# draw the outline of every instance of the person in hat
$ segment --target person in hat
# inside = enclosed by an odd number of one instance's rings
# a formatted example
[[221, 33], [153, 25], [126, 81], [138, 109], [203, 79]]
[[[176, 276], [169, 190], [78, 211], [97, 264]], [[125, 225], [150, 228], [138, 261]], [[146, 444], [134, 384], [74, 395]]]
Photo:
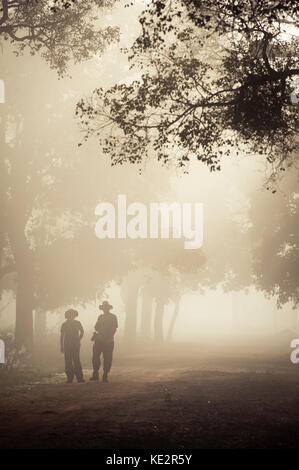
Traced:
[[84, 334], [84, 331], [80, 321], [74, 319], [79, 315], [77, 311], [73, 309], [70, 309], [65, 312], [65, 316], [66, 320], [62, 325], [61, 330], [61, 337], [60, 341], [61, 347], [61, 352], [64, 353], [65, 359], [65, 370], [67, 377], [67, 383], [72, 383], [75, 375], [78, 383], [84, 382], [82, 368], [80, 360], [80, 342]]
[[103, 354], [103, 382], [108, 382], [108, 374], [111, 368], [114, 345], [114, 335], [118, 327], [117, 316], [110, 312], [112, 307], [107, 300], [98, 306], [103, 312], [98, 318], [95, 328], [95, 332], [92, 339], [94, 341], [92, 362], [93, 368], [93, 374], [90, 380], [99, 380], [99, 370], [101, 363], [101, 354]]

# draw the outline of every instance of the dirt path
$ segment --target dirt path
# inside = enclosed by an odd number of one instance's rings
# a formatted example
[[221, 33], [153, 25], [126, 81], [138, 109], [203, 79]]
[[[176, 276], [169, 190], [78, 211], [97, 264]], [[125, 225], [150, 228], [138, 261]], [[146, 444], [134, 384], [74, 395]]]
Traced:
[[[121, 364], [114, 368], [108, 384], [89, 382], [78, 384], [66, 384], [62, 373], [41, 383], [3, 390], [0, 394], [0, 448], [167, 448], [284, 447], [299, 447], [299, 378], [296, 370], [267, 364], [262, 367], [246, 366], [228, 360], [220, 367], [214, 362], [199, 364], [194, 361], [177, 364], [173, 369], [173, 359], [161, 361], [155, 359], [146, 363], [135, 359], [128, 368]], [[90, 371], [85, 371], [86, 378], [90, 377]]]

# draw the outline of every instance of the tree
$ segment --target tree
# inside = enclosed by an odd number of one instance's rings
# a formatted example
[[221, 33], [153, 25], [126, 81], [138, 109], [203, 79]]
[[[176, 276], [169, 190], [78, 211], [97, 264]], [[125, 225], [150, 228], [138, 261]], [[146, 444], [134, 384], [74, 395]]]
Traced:
[[137, 325], [137, 305], [140, 283], [138, 273], [138, 271], [129, 271], [126, 276], [122, 284], [122, 294], [125, 306], [125, 316], [124, 339], [125, 343], [129, 345], [134, 347], [136, 341]]
[[171, 320], [167, 333], [166, 339], [168, 342], [172, 341], [173, 334], [175, 325], [178, 315], [180, 307], [180, 298], [179, 296], [175, 296], [174, 301], [174, 308]]
[[118, 28], [109, 27], [103, 28], [96, 28], [97, 16], [101, 8], [114, 6], [116, 0], [93, 0], [89, 2], [58, 0], [49, 1], [45, 0], [1, 0], [0, 37], [11, 42], [17, 55], [22, 53], [28, 47], [32, 55], [39, 53], [51, 67], [57, 70], [60, 75], [64, 74], [67, 70], [68, 64], [72, 61], [76, 63], [85, 60], [89, 59], [95, 55], [103, 52], [108, 44], [118, 39]]
[[[5, 80], [7, 100], [5, 104], [1, 104], [1, 131], [3, 150], [1, 161], [1, 235], [0, 239], [1, 261], [0, 273], [1, 277], [13, 272], [17, 273], [16, 302], [16, 341], [18, 346], [25, 345], [28, 351], [33, 350], [33, 310], [40, 298], [36, 283], [39, 264], [36, 259], [36, 240], [32, 233], [36, 229], [35, 221], [47, 212], [45, 192], [49, 195], [53, 189], [50, 172], [59, 168], [59, 157], [55, 150], [56, 135], [51, 135], [49, 122], [57, 124], [57, 118], [47, 121], [46, 111], [41, 122], [40, 111], [43, 101], [37, 101], [37, 92], [33, 101], [31, 93], [25, 97], [10, 92], [14, 87], [15, 76], [10, 62], [9, 70], [5, 64], [1, 78]], [[108, 44], [118, 39], [118, 28], [96, 28], [98, 8], [114, 5], [115, 1], [95, 0], [89, 5], [85, 2], [68, 2], [61, 0], [48, 1], [20, 0], [2, 0], [0, 6], [0, 40], [10, 42], [15, 54], [20, 55], [28, 48], [32, 56], [38, 53], [60, 75], [66, 74], [68, 63], [82, 61], [102, 52]], [[38, 67], [23, 75], [24, 80], [38, 71]], [[51, 93], [47, 90], [48, 99]]]
[[140, 336], [143, 341], [147, 341], [150, 339], [151, 327], [152, 314], [152, 310], [154, 295], [152, 287], [149, 283], [149, 278], [147, 278], [146, 282], [141, 291], [142, 299], [141, 325], [140, 328]]
[[222, 157], [243, 152], [265, 155], [271, 166], [274, 175], [290, 162], [289, 158], [296, 147], [296, 107], [291, 103], [292, 79], [299, 74], [297, 59], [299, 47], [297, 38], [285, 39], [283, 35], [283, 23], [295, 23], [297, 9], [291, 1], [277, 6], [277, 2], [237, 1], [232, 4], [229, 0], [209, 1], [168, 1], [153, 0], [140, 18], [142, 32], [133, 45], [130, 57], [131, 65], [139, 71], [140, 77], [129, 84], [118, 84], [107, 90], [96, 89], [91, 97], [80, 100], [77, 106], [77, 112], [86, 139], [92, 135], [99, 136], [104, 151], [110, 155], [113, 164], [136, 163], [153, 156], [162, 161], [175, 160], [179, 166], [185, 166], [193, 156], [207, 164], [212, 171], [219, 170]]
[[[288, 172], [281, 185], [280, 190], [273, 194], [256, 193], [252, 198], [250, 212], [251, 227], [249, 233], [253, 247], [253, 273], [257, 287], [262, 290], [269, 296], [276, 296], [278, 307], [290, 302], [294, 309], [298, 309], [299, 301], [298, 276], [298, 253], [299, 235], [298, 230], [299, 218], [298, 177], [295, 171]], [[266, 213], [271, 214], [271, 218], [265, 218]]]
[[[178, 302], [180, 297], [186, 290], [191, 289], [198, 290], [200, 281], [198, 273], [204, 270], [206, 260], [204, 250], [184, 250], [182, 244], [182, 240], [174, 239], [153, 239], [135, 243], [133, 260], [139, 261], [139, 269], [135, 271], [136, 279], [141, 290], [142, 296], [142, 306], [140, 335], [142, 339], [150, 339], [152, 322], [153, 322], [153, 335], [154, 339], [157, 344], [162, 344], [165, 336], [163, 327], [164, 311], [165, 305], [170, 301]], [[168, 332], [167, 336], [170, 340], [174, 325], [174, 321]], [[135, 311], [134, 333], [136, 338], [136, 308]], [[154, 299], [156, 307], [154, 312], [153, 305]]]

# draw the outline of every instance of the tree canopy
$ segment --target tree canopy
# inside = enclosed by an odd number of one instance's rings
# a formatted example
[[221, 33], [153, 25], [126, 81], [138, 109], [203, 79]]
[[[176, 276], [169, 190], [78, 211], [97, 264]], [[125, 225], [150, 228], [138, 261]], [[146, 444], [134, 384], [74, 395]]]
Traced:
[[[298, 193], [298, 180], [296, 172], [288, 172], [282, 183], [281, 189], [274, 198], [269, 195], [258, 193], [252, 195], [250, 211], [251, 226], [248, 232], [253, 248], [253, 279], [257, 288], [262, 290], [269, 296], [276, 296], [279, 307], [288, 302], [292, 304], [293, 308], [297, 308], [299, 303], [298, 274], [298, 247], [299, 233], [298, 228], [299, 224], [298, 209], [299, 202]], [[264, 217], [271, 212], [271, 218]]]
[[51, 67], [55, 69], [62, 75], [66, 72], [68, 63], [72, 61], [76, 63], [90, 58], [99, 53], [103, 52], [107, 45], [119, 38], [118, 28], [112, 27], [97, 27], [99, 8], [110, 7], [114, 5], [117, 0], [93, 0], [88, 2], [59, 0], [0, 0], [0, 37], [13, 43], [15, 52], [17, 55], [23, 52], [28, 47], [31, 54], [39, 53]]
[[271, 166], [272, 176], [292, 163], [292, 156], [296, 146], [297, 108], [290, 100], [294, 77], [299, 74], [298, 61], [299, 44], [294, 29], [298, 24], [297, 18], [298, 8], [293, 2], [278, 3], [274, 1], [260, 2], [247, 0], [231, 2], [227, 0], [213, 1], [153, 0], [141, 15], [140, 20], [142, 30], [129, 53], [130, 66], [139, 72], [139, 78], [130, 83], [119, 83], [107, 90], [99, 88], [89, 97], [78, 102], [77, 111], [86, 139], [91, 135], [98, 136], [106, 153], [110, 155], [113, 164], [136, 163], [153, 156], [164, 162], [173, 160], [180, 166], [185, 167], [193, 156], [207, 164], [212, 171], [218, 170], [223, 157], [245, 152], [256, 155], [264, 155]]

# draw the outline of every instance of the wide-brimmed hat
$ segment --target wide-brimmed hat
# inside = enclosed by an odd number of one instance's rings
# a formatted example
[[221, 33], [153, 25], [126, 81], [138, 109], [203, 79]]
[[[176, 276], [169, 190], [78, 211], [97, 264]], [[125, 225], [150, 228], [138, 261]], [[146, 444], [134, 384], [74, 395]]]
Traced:
[[100, 310], [109, 309], [109, 310], [113, 308], [114, 307], [110, 304], [109, 303], [109, 302], [105, 300], [106, 301], [101, 302], [103, 303], [99, 305], [99, 308]]
[[78, 316], [78, 311], [77, 311], [73, 309], [70, 309], [66, 311], [65, 314], [65, 318], [72, 318], [70, 317], [74, 318]]

